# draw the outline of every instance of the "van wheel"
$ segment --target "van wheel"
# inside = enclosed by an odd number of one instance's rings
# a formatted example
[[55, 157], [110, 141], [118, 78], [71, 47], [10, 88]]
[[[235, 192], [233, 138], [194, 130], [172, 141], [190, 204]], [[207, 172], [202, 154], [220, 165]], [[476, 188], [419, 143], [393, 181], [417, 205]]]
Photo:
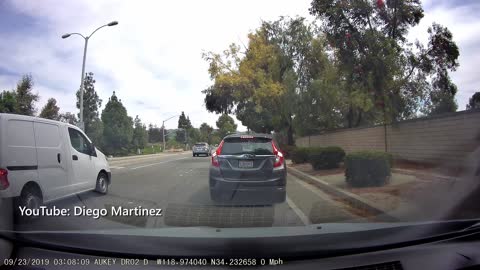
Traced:
[[107, 194], [108, 192], [108, 185], [109, 187], [108, 179], [107, 175], [105, 173], [101, 172], [98, 176], [97, 178], [96, 187], [95, 191], [102, 194]]
[[34, 210], [35, 209], [39, 209], [42, 204], [43, 204], [43, 199], [40, 191], [36, 188], [31, 186], [26, 186], [22, 191], [20, 196], [16, 199], [15, 206], [15, 213], [19, 221], [24, 221], [32, 220], [36, 217], [34, 216], [22, 216], [19, 208], [21, 207], [25, 207], [25, 208]]

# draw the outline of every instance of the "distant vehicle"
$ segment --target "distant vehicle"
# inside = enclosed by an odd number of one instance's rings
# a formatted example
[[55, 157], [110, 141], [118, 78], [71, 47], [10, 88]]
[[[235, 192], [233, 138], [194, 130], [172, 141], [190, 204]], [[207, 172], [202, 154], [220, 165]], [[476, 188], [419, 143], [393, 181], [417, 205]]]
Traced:
[[35, 209], [48, 202], [86, 191], [93, 190], [103, 194], [108, 193], [108, 187], [111, 182], [111, 172], [104, 154], [99, 151], [79, 128], [66, 123], [34, 117], [0, 113], [0, 198], [14, 197], [16, 206], [24, 206], [31, 209]]
[[208, 143], [200, 142], [198, 143], [196, 143], [192, 148], [193, 157], [201, 155], [210, 156], [211, 154], [211, 149]]
[[245, 135], [236, 134], [226, 136], [222, 141], [216, 151], [212, 155], [209, 173], [209, 183], [211, 199], [216, 202], [225, 202], [247, 204], [271, 204], [284, 202], [286, 198], [286, 165], [284, 157], [278, 146], [270, 135], [259, 134], [255, 135]]

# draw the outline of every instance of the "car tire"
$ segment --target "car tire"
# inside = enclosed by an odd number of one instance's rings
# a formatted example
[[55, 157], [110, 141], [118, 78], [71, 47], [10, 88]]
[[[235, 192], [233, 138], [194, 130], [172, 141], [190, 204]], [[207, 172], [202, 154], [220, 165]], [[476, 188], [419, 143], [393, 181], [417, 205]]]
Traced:
[[21, 214], [20, 207], [25, 207], [28, 209], [38, 209], [43, 203], [43, 198], [41, 194], [41, 191], [34, 187], [25, 187], [22, 191], [20, 196], [16, 198], [15, 205], [14, 203], [15, 208], [14, 210], [17, 220], [24, 222], [32, 220], [36, 218], [36, 216], [22, 216]]
[[285, 191], [282, 193], [281, 194], [276, 202], [277, 203], [284, 203], [286, 200], [286, 191]]
[[210, 197], [212, 201], [217, 203], [221, 202], [221, 198], [219, 193], [211, 189], [210, 192]]
[[98, 174], [95, 190], [97, 192], [101, 194], [107, 194], [109, 185], [108, 176], [104, 173], [102, 172]]

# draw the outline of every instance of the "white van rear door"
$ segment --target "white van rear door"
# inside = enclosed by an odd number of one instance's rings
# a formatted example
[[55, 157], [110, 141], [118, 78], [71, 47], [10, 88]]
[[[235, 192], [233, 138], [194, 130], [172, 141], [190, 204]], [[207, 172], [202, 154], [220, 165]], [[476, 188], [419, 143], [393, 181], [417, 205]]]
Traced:
[[[19, 196], [22, 189], [25, 184], [30, 181], [37, 182], [38, 177], [37, 170], [37, 159], [33, 126], [33, 122], [24, 120], [14, 119], [7, 119], [6, 132], [4, 140], [6, 143], [6, 147], [2, 162], [9, 172], [10, 191], [13, 196]], [[41, 182], [39, 184], [42, 189]]]
[[55, 199], [67, 195], [72, 192], [67, 172], [67, 157], [65, 149], [66, 146], [58, 125], [53, 123], [35, 122], [34, 124], [35, 138], [37, 150], [38, 170], [39, 180], [44, 188], [44, 201]]

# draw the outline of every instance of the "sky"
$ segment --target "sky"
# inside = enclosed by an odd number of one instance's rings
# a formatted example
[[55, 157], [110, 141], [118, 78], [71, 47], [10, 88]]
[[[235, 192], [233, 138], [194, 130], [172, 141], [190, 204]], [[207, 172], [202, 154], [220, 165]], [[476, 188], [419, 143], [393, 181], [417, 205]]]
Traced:
[[[196, 128], [204, 121], [213, 126], [219, 115], [207, 112], [204, 105], [202, 91], [211, 84], [207, 63], [201, 58], [202, 52], [221, 52], [232, 43], [247, 43], [247, 34], [257, 28], [262, 20], [275, 20], [282, 16], [301, 16], [313, 19], [308, 13], [311, 0], [258, 0], [228, 1], [222, 0], [184, 1], [129, 1], [97, 0], [77, 1], [51, 0], [1, 0], [0, 5], [0, 90], [12, 90], [23, 74], [32, 74], [35, 84], [34, 89], [41, 97], [36, 106], [39, 112], [49, 98], [55, 98], [62, 112], [77, 112], [75, 94], [80, 84], [81, 69], [84, 41], [80, 36], [72, 36], [66, 39], [60, 38], [64, 33], [77, 32], [88, 35], [99, 26], [115, 20], [120, 23], [116, 26], [103, 28], [94, 34], [89, 41], [87, 53], [86, 72], [93, 72], [96, 81], [95, 88], [103, 101], [102, 109], [114, 90], [131, 117], [138, 115], [144, 123], [162, 126], [162, 121], [184, 111]], [[409, 39], [427, 42], [427, 29], [434, 21], [448, 27], [460, 49], [460, 67], [451, 75], [459, 90], [457, 100], [460, 110], [464, 109], [469, 97], [480, 88], [478, 72], [475, 65], [480, 62], [480, 38], [476, 33], [480, 26], [480, 1], [471, 0], [463, 1], [428, 0], [423, 2], [426, 17], [409, 33]], [[165, 122], [166, 128], [176, 128], [177, 117]], [[246, 129], [237, 121], [240, 130]]]

